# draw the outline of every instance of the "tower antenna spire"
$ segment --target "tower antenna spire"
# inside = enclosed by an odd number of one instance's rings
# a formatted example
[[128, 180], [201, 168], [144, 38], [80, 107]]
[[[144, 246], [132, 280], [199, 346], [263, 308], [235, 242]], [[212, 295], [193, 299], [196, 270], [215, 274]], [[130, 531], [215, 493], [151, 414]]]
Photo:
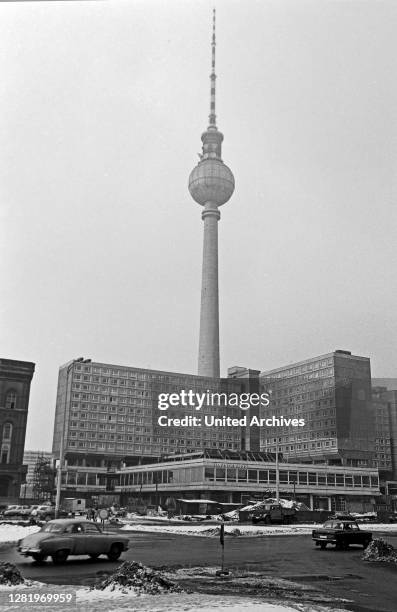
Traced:
[[215, 61], [216, 35], [216, 10], [214, 7], [213, 12], [212, 37], [211, 46], [211, 59], [210, 90], [210, 107], [209, 124], [209, 128], [217, 129], [216, 122], [216, 107], [215, 103], [216, 99], [216, 84]]
[[210, 112], [208, 129], [201, 135], [202, 147], [199, 164], [191, 171], [189, 178], [189, 190], [193, 199], [203, 207], [202, 215], [204, 230], [200, 324], [198, 370], [199, 376], [219, 378], [220, 374], [219, 333], [218, 263], [218, 229], [217, 225], [220, 218], [219, 207], [225, 204], [233, 194], [235, 183], [233, 173], [222, 161], [222, 149], [223, 135], [216, 126], [215, 101], [216, 76], [215, 71], [215, 51], [216, 41], [215, 26], [216, 12], [213, 8], [211, 52], [210, 97]]

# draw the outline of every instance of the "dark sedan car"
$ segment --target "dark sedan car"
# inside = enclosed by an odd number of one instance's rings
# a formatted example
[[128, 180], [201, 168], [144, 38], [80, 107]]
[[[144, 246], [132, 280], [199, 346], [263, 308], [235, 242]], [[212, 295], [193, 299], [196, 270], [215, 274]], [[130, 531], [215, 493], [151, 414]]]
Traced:
[[337, 549], [346, 549], [351, 545], [360, 545], [365, 549], [372, 540], [372, 533], [368, 531], [361, 531], [357, 523], [353, 520], [332, 519], [324, 523], [323, 527], [312, 531], [312, 537], [316, 546], [320, 546], [324, 550], [329, 543], [335, 545]]
[[100, 554], [106, 554], [110, 561], [116, 561], [120, 556], [122, 552], [128, 549], [128, 538], [114, 533], [104, 533], [96, 523], [84, 520], [70, 519], [58, 519], [50, 521], [38, 532], [28, 536], [18, 542], [18, 551], [25, 556], [30, 556], [36, 561], [42, 562], [50, 555], [55, 564], [60, 564], [65, 562], [69, 555], [88, 555], [95, 560]]

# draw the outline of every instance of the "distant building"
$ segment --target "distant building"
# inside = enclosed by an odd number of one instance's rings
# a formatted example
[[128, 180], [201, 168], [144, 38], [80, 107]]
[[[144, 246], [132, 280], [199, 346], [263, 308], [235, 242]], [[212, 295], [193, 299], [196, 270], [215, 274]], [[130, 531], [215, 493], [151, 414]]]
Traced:
[[351, 355], [349, 351], [337, 351], [261, 373], [260, 378], [263, 388], [271, 392], [271, 401], [268, 408], [263, 409], [263, 417], [303, 418], [306, 424], [302, 427], [281, 426], [262, 428], [261, 433], [261, 450], [268, 452], [275, 452], [277, 448], [288, 461], [322, 462], [332, 465], [347, 465], [361, 467], [372, 467], [375, 452], [374, 431], [374, 419], [371, 407], [371, 382], [369, 358]]
[[20, 495], [20, 487], [25, 478], [27, 468], [23, 463], [23, 458], [30, 389], [31, 382], [35, 367], [34, 363], [1, 358], [0, 363], [0, 501], [17, 501]]
[[[394, 481], [397, 481], [397, 395], [397, 390], [388, 390], [385, 395], [388, 405], [389, 418], [390, 432], [390, 442], [391, 450], [392, 468], [393, 475], [392, 477]], [[396, 482], [394, 488], [396, 492], [395, 494], [396, 504], [397, 506], [397, 482]]]
[[384, 378], [380, 377], [382, 378], [372, 378], [372, 386], [375, 387], [384, 387], [389, 391], [396, 390], [397, 392], [397, 378]]
[[[397, 481], [397, 378], [372, 378], [372, 385], [373, 389], [378, 389], [379, 401], [383, 402], [386, 407], [387, 405], [388, 427], [388, 438], [390, 442], [391, 473], [391, 478], [393, 481]], [[397, 482], [393, 482], [393, 489], [395, 492], [396, 504], [397, 502]], [[376, 437], [382, 439], [381, 435]]]
[[37, 450], [24, 450], [23, 463], [27, 466], [26, 481], [21, 487], [21, 493], [20, 495], [22, 499], [34, 499], [35, 495], [34, 489], [35, 479], [35, 471], [39, 462], [45, 461], [52, 462], [52, 453], [47, 451]]
[[383, 481], [391, 479], [393, 474], [391, 447], [391, 435], [389, 411], [389, 407], [387, 397], [387, 388], [377, 386], [372, 388], [372, 407], [374, 414], [374, 418], [375, 422], [374, 427], [375, 445], [374, 464], [378, 467], [381, 480]]

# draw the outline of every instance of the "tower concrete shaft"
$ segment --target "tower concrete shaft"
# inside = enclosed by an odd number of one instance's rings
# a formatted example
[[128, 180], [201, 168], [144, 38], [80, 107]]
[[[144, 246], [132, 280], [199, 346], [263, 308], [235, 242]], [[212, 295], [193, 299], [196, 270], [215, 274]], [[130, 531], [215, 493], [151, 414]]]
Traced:
[[198, 370], [200, 376], [219, 378], [220, 374], [219, 341], [218, 265], [218, 222], [220, 215], [218, 208], [229, 200], [234, 190], [234, 178], [232, 172], [222, 161], [222, 149], [223, 135], [218, 129], [216, 124], [215, 103], [215, 85], [216, 81], [215, 66], [215, 9], [213, 15], [213, 26], [211, 47], [210, 102], [209, 128], [201, 135], [202, 145], [202, 152], [199, 163], [192, 171], [189, 178], [189, 190], [192, 198], [204, 208], [202, 215], [204, 226], [200, 327]]
[[202, 214], [204, 225], [201, 300], [198, 369], [198, 375], [219, 378], [220, 374], [219, 333], [218, 263], [218, 222], [220, 215], [216, 204], [207, 203]]

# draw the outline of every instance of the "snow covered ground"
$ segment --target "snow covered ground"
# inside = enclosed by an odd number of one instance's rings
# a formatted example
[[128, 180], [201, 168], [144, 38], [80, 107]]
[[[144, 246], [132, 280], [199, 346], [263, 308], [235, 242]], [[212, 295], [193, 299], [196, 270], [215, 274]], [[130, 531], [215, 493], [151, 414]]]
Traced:
[[[169, 524], [165, 521], [160, 525], [155, 525], [143, 520], [142, 521], [124, 525], [121, 529], [125, 531], [169, 533], [193, 536], [211, 536], [217, 526], [212, 524], [199, 523], [195, 523], [187, 525]], [[225, 534], [229, 533], [237, 529], [245, 536], [263, 536], [286, 535], [310, 535], [313, 529], [319, 526], [314, 524], [290, 525], [246, 525], [228, 521], [225, 525]], [[364, 524], [359, 526], [363, 531], [382, 532], [397, 532], [397, 524]]]
[[303, 604], [296, 604], [292, 607], [286, 604], [265, 602], [261, 600], [235, 596], [231, 597], [200, 594], [188, 594], [145, 596], [133, 599], [130, 595], [121, 595], [109, 592], [105, 597], [103, 592], [82, 590], [77, 591], [77, 604], [84, 604], [89, 607], [90, 611], [97, 610], [109, 610], [110, 600], [113, 605], [112, 610], [128, 609], [132, 612], [140, 611], [157, 612], [163, 612], [171, 610], [175, 612], [240, 612], [244, 610], [255, 612], [338, 612], [338, 610], [322, 606]]
[[[169, 533], [180, 535], [208, 537], [217, 536], [217, 526], [213, 524], [197, 523], [186, 525], [170, 524], [166, 521], [160, 525], [156, 525], [152, 524], [148, 521], [144, 520], [124, 525], [121, 530], [130, 532]], [[310, 535], [315, 525], [311, 524], [301, 525], [242, 525], [234, 523], [225, 523], [225, 534], [232, 533], [237, 529], [241, 536], [266, 536], [289, 535]], [[39, 531], [40, 527], [34, 526], [0, 525], [0, 549], [11, 545], [30, 534]], [[364, 531], [372, 531], [374, 534], [382, 532], [389, 533], [397, 532], [397, 524], [364, 524], [359, 527]]]
[[40, 530], [40, 527], [35, 525], [33, 526], [22, 526], [6, 524], [0, 524], [0, 547], [5, 547], [3, 546], [10, 543], [14, 543], [32, 533], [34, 533]]
[[[86, 587], [77, 589], [71, 585], [58, 585], [41, 583], [36, 581], [27, 581], [22, 585], [16, 585], [9, 587], [0, 585], [0, 610], [5, 611], [11, 609], [8, 600], [8, 593], [16, 594], [21, 591], [25, 593], [63, 593], [76, 594], [76, 605], [56, 603], [56, 612], [68, 612], [72, 610], [96, 612], [117, 612], [121, 610], [128, 610], [132, 612], [192, 612], [240, 612], [245, 609], [251, 612], [343, 612], [338, 608], [331, 608], [316, 604], [295, 603], [289, 604], [274, 601], [270, 603], [259, 599], [235, 596], [212, 595], [193, 593], [150, 595], [137, 596], [133, 593], [125, 594], [115, 591], [105, 591], [91, 590]], [[32, 612], [32, 603], [12, 603], [12, 609], [24, 612]], [[51, 609], [47, 604], [44, 608]]]
[[[133, 523], [124, 525], [120, 530], [131, 532], [173, 533], [177, 535], [200, 536], [204, 537], [216, 535], [217, 525], [205, 523], [192, 523], [187, 525], [169, 524], [166, 519], [161, 525], [150, 524], [150, 521], [140, 520]], [[228, 522], [224, 525], [226, 534], [238, 529], [243, 536], [263, 536], [286, 535], [309, 535], [314, 527], [316, 526], [312, 524], [300, 525], [243, 525], [233, 522]], [[3, 524], [0, 527], [0, 548], [10, 545], [27, 536], [40, 530], [40, 526], [22, 526]], [[393, 532], [397, 533], [397, 524], [364, 524], [359, 527], [364, 531], [371, 531], [374, 533], [385, 532], [389, 533]]]

